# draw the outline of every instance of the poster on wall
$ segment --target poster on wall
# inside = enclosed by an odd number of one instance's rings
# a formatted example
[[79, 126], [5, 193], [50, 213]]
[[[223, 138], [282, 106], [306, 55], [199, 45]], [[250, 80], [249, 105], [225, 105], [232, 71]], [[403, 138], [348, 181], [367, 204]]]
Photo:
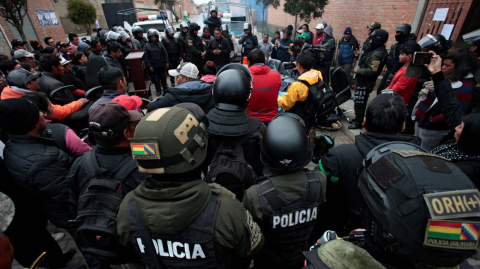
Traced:
[[35, 12], [39, 20], [40, 24], [42, 27], [47, 26], [52, 26], [59, 25], [59, 22], [56, 16], [55, 11], [41, 10], [36, 10]]

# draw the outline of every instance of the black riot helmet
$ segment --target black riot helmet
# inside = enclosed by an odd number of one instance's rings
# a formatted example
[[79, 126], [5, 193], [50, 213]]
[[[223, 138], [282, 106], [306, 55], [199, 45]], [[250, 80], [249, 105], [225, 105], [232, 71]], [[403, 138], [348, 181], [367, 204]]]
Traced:
[[147, 37], [149, 41], [150, 40], [152, 36], [156, 36], [156, 39], [159, 40], [159, 34], [157, 30], [155, 29], [149, 29], [147, 33]]
[[217, 108], [224, 110], [238, 111], [246, 109], [249, 101], [252, 88], [253, 88], [252, 83], [253, 80], [250, 71], [243, 65], [233, 63], [224, 66], [217, 74], [217, 77], [214, 83], [213, 94], [214, 100]]
[[188, 23], [184, 21], [184, 23], [183, 21], [180, 25], [180, 27], [183, 31], [184, 28], [189, 28], [189, 24]]
[[389, 33], [382, 29], [376, 29], [370, 34], [370, 38], [371, 38], [373, 43], [379, 45], [384, 45], [387, 41], [389, 37]]
[[143, 29], [139, 26], [135, 26], [132, 28], [132, 32], [135, 37], [136, 37], [138, 33], [143, 33]]
[[411, 25], [407, 24], [399, 24], [396, 29], [395, 31], [397, 32], [401, 32], [403, 35], [408, 36], [411, 32]]
[[173, 26], [167, 26], [166, 31], [167, 34], [175, 34], [175, 30], [174, 30]]
[[261, 144], [261, 162], [269, 169], [277, 171], [292, 171], [300, 169], [307, 165], [310, 161], [312, 157], [312, 150], [309, 138], [304, 126], [298, 116], [290, 113], [286, 113], [276, 117], [270, 122], [265, 131]]
[[[480, 225], [478, 214], [471, 212], [467, 202], [470, 196], [473, 202], [480, 198], [480, 194], [470, 179], [457, 167], [447, 159], [427, 152], [419, 146], [405, 142], [389, 142], [376, 147], [367, 154], [363, 161], [364, 167], [359, 176], [358, 185], [367, 206], [363, 212], [363, 218], [367, 230], [365, 234], [365, 248], [374, 258], [383, 263], [398, 268], [421, 268], [454, 267], [476, 252]], [[451, 205], [456, 206], [453, 210], [449, 210]], [[475, 231], [470, 235], [470, 229]]]
[[200, 30], [201, 27], [196, 23], [191, 23], [189, 27], [189, 31], [191, 32], [195, 31]]
[[436, 34], [434, 35], [427, 34], [419, 41], [418, 42], [419, 46], [423, 49], [421, 50], [429, 51], [433, 51], [437, 54], [442, 53], [444, 48], [445, 48], [447, 41], [443, 35]]

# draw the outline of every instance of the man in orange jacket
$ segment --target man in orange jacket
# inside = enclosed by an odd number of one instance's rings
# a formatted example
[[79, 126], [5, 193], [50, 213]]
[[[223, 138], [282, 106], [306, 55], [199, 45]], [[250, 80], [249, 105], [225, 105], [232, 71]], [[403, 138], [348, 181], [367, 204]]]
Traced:
[[[9, 86], [5, 87], [1, 94], [1, 100], [13, 98], [19, 98], [25, 93], [31, 91], [38, 91], [37, 77], [42, 73], [39, 72], [31, 73], [24, 69], [17, 69], [10, 72], [7, 77], [8, 82]], [[57, 120], [61, 120], [67, 117], [73, 113], [79, 110], [89, 101], [85, 97], [80, 99], [72, 102], [63, 106], [59, 105], [53, 105], [54, 112], [53, 119]]]

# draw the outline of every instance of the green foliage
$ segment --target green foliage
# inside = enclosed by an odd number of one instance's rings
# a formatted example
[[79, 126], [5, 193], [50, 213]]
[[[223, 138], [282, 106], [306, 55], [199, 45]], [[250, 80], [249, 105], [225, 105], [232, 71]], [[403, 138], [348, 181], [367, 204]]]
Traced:
[[73, 0], [68, 3], [67, 8], [67, 17], [72, 20], [73, 23], [83, 25], [89, 31], [89, 25], [95, 23], [96, 17], [96, 10], [94, 5], [90, 3], [86, 2], [82, 0]]
[[284, 11], [289, 14], [293, 16], [298, 16], [302, 20], [308, 23], [313, 19], [320, 18], [324, 11], [324, 7], [328, 4], [328, 0], [286, 0], [284, 7]]
[[[25, 34], [23, 30], [24, 20], [26, 13], [28, 1], [26, 0], [0, 0], [0, 16], [4, 18], [8, 22], [15, 26], [20, 35], [22, 40], [27, 41]], [[28, 43], [25, 45], [30, 49], [30, 44]]]

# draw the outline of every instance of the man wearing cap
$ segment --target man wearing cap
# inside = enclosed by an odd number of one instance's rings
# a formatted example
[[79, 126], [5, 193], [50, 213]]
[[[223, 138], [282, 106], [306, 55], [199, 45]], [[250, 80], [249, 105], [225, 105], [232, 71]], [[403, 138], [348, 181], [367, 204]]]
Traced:
[[68, 53], [68, 44], [66, 42], [58, 41], [56, 44], [56, 48], [59, 50], [60, 54], [60, 56], [66, 60], [69, 60]]
[[220, 29], [222, 22], [218, 15], [217, 11], [214, 9], [210, 11], [210, 17], [204, 20], [204, 24], [207, 25], [210, 30], [210, 34], [213, 38], [214, 34], [214, 30], [216, 29]]
[[100, 84], [104, 90], [101, 97], [91, 106], [89, 110], [89, 115], [97, 105], [102, 103], [111, 102], [114, 98], [125, 94], [126, 92], [127, 83], [123, 74], [121, 70], [115, 67], [110, 66], [106, 66], [101, 68], [98, 74], [98, 79]]
[[[132, 154], [130, 148], [130, 139], [134, 137], [136, 124], [140, 121], [142, 117], [138, 110], [138, 99], [123, 95], [114, 99], [114, 102], [101, 103], [91, 111], [89, 119], [89, 127], [96, 142], [100, 146], [95, 147], [93, 151], [99, 166], [109, 172], [114, 171], [120, 163], [124, 163], [127, 159], [133, 161]], [[70, 182], [69, 200], [71, 209], [73, 214], [77, 215], [78, 200], [80, 196], [84, 191], [86, 186], [91, 179], [87, 174], [84, 159], [80, 157], [74, 163], [71, 168], [67, 177], [67, 181]], [[147, 175], [139, 172], [137, 167], [121, 182], [122, 186], [121, 189], [125, 194], [135, 189], [142, 181], [146, 179]], [[137, 97], [139, 100], [141, 105], [141, 100]]]
[[320, 23], [314, 28], [316, 29], [316, 33], [313, 37], [312, 44], [315, 45], [320, 45], [324, 37], [323, 30], [324, 32], [324, 25], [321, 23]]
[[15, 51], [14, 56], [16, 61], [21, 63], [22, 62], [26, 62], [30, 63], [34, 68], [36, 66], [35, 55], [32, 53], [26, 50], [22, 49], [19, 49]]
[[338, 55], [337, 60], [338, 58], [338, 64], [344, 69], [350, 80], [350, 74], [352, 67], [354, 56], [354, 51], [358, 50], [359, 44], [357, 40], [353, 34], [352, 36], [352, 29], [349, 27], [347, 27], [344, 32], [344, 36], [341, 40], [339, 44]]
[[212, 96], [212, 84], [198, 79], [197, 78], [199, 72], [196, 65], [186, 62], [188, 63], [183, 63], [176, 68], [168, 71], [169, 75], [176, 77], [176, 86], [174, 87], [168, 88], [167, 93], [162, 97], [158, 98], [147, 106], [147, 111], [150, 112], [157, 109], [172, 106], [181, 103], [190, 102], [199, 105], [207, 114], [214, 106], [214, 102]]
[[21, 49], [26, 50], [25, 44], [27, 44], [27, 42], [21, 41], [17, 39], [13, 39], [11, 42], [12, 48], [10, 53], [11, 53], [12, 58], [14, 58], [14, 54], [16, 50]]
[[[117, 231], [121, 244], [125, 246], [133, 246], [142, 261], [149, 268], [231, 268], [239, 263], [239, 258], [251, 257], [261, 249], [264, 243], [264, 239], [260, 229], [251, 216], [234, 197], [235, 196], [218, 185], [210, 187], [205, 181], [201, 180], [201, 167], [206, 158], [208, 143], [205, 114], [197, 107], [193, 111], [178, 107], [170, 107], [156, 110], [141, 120], [136, 129], [135, 136], [131, 141], [132, 157], [137, 160], [140, 172], [149, 173], [150, 177], [145, 180], [133, 191], [127, 194], [120, 207], [117, 219]], [[248, 268], [248, 262], [243, 268]]]

